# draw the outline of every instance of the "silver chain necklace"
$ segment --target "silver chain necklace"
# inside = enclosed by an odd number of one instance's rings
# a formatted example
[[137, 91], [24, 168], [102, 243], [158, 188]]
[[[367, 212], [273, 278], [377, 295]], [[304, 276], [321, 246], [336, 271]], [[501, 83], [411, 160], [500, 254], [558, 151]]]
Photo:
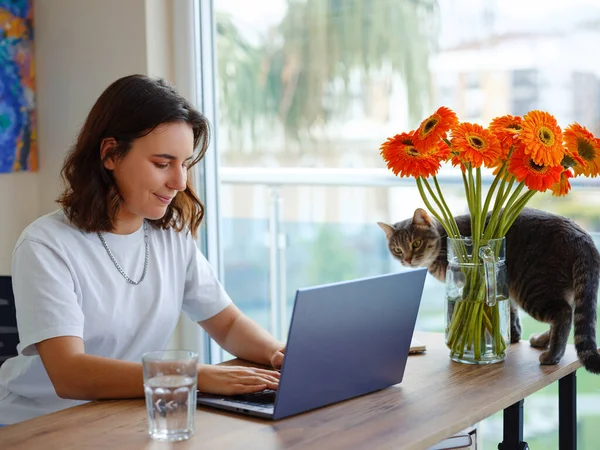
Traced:
[[103, 236], [100, 232], [96, 232], [102, 244], [112, 261], [115, 266], [119, 272], [125, 279], [129, 284], [137, 285], [142, 282], [146, 274], [148, 265], [149, 253], [149, 241], [146, 221], [144, 220], [143, 224], [144, 234], [145, 250], [145, 254], [143, 270], [142, 274], [139, 280], [137, 281], [132, 280], [124, 271], [116, 260], [112, 252], [108, 246]]

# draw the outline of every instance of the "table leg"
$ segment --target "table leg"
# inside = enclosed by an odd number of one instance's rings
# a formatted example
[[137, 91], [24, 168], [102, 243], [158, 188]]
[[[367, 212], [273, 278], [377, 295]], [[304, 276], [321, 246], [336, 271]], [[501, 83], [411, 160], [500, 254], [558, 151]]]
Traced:
[[559, 450], [576, 450], [577, 446], [577, 424], [576, 401], [576, 372], [572, 372], [559, 380]]
[[529, 448], [527, 443], [523, 441], [523, 408], [524, 400], [519, 401], [504, 410], [503, 429], [503, 442], [498, 445], [498, 450], [528, 450]]

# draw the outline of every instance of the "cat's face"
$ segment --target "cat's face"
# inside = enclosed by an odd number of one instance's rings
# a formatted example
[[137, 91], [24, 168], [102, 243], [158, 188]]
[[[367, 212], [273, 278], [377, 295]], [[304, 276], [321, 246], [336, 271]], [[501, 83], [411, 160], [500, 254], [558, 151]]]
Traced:
[[440, 244], [441, 238], [431, 219], [423, 209], [417, 209], [413, 218], [391, 225], [382, 223], [378, 223], [385, 233], [388, 241], [388, 247], [393, 257], [406, 267], [429, 267], [436, 259], [440, 250]]

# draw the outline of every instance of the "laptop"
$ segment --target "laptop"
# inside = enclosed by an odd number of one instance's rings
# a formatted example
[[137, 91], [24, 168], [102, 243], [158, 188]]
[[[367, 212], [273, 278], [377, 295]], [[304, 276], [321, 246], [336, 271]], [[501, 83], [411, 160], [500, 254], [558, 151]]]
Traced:
[[404, 374], [424, 285], [427, 269], [419, 268], [397, 273], [358, 279], [297, 290], [289, 329], [285, 355], [277, 391], [269, 390], [251, 394], [228, 396], [198, 393], [197, 404], [257, 417], [277, 420], [383, 389], [401, 382]]

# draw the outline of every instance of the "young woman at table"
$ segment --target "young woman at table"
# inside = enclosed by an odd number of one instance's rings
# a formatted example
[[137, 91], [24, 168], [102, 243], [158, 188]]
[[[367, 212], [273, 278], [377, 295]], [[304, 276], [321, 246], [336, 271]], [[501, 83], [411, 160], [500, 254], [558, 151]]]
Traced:
[[[20, 342], [19, 355], [6, 361], [0, 369], [0, 424], [11, 424], [81, 403], [85, 400], [143, 397], [141, 357], [144, 352], [165, 348], [182, 311], [199, 324], [228, 352], [241, 358], [279, 368], [283, 359], [284, 346], [235, 307], [193, 239], [205, 212], [188, 179], [188, 171], [202, 158], [208, 146], [209, 128], [206, 118], [164, 82], [138, 75], [121, 78], [108, 87], [94, 105], [62, 170], [66, 187], [58, 201], [62, 208], [33, 222], [20, 236], [13, 254], [12, 271]], [[251, 368], [199, 365], [198, 386], [201, 391], [220, 394], [248, 393], [278, 386], [278, 371]]]

